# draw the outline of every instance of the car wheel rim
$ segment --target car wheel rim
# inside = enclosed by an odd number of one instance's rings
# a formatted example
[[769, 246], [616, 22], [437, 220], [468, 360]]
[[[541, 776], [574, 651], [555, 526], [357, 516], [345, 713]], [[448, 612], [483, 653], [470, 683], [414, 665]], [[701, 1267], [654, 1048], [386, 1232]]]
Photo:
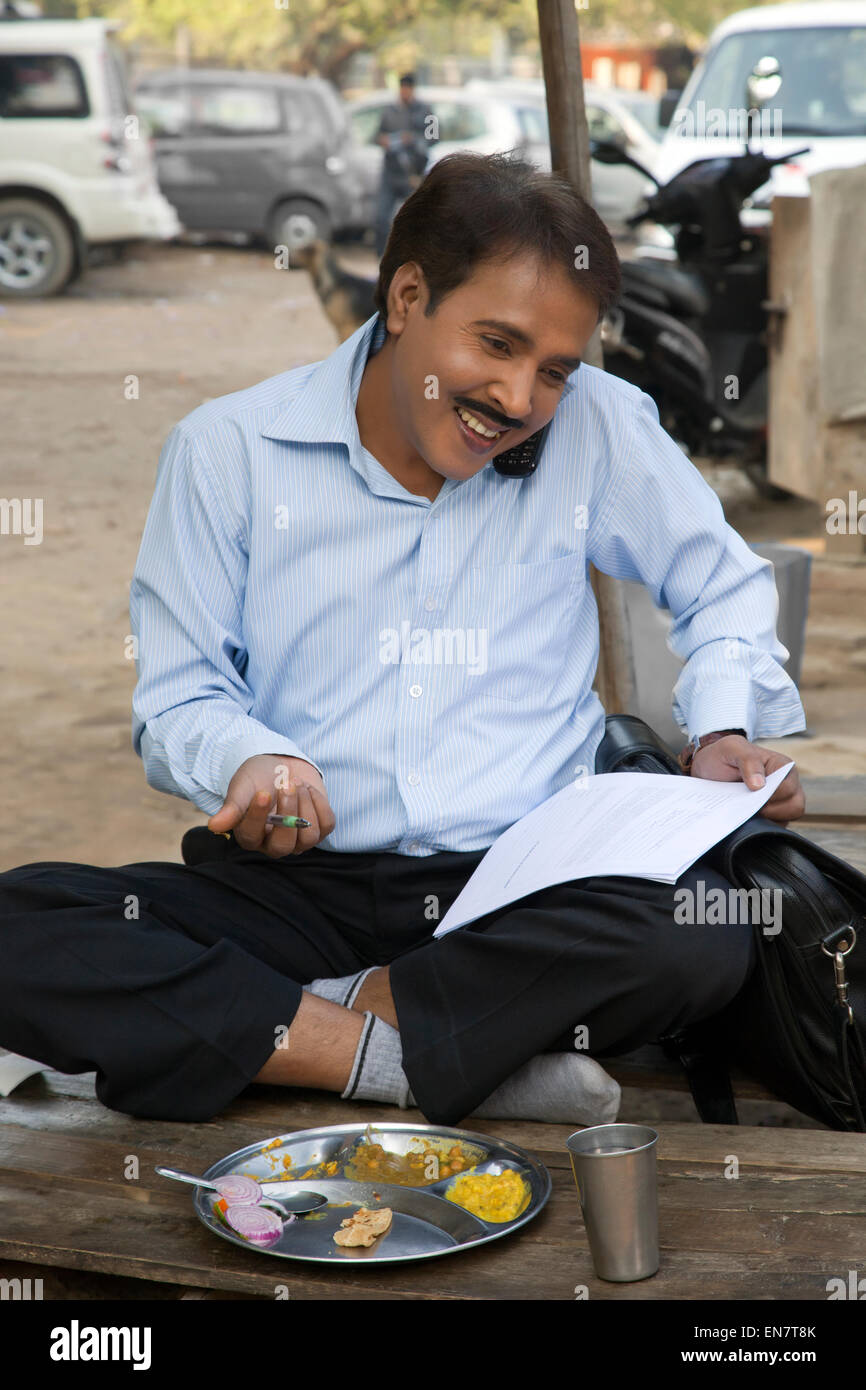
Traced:
[[0, 216], [0, 284], [7, 288], [16, 289], [32, 288], [46, 279], [53, 267], [55, 256], [54, 244], [38, 220], [17, 215], [4, 219]]
[[281, 226], [281, 241], [290, 249], [299, 249], [308, 245], [318, 237], [319, 230], [315, 221], [309, 214], [300, 212], [291, 214], [283, 220]]

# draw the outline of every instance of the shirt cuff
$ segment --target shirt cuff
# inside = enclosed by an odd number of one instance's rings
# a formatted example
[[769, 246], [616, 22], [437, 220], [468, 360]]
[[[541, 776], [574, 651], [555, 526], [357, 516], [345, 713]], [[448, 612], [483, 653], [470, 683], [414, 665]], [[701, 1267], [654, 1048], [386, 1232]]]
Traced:
[[763, 738], [778, 738], [805, 730], [806, 724], [803, 707], [795, 686], [791, 683], [789, 692], [772, 692], [772, 699], [765, 705], [756, 698], [755, 683], [750, 680], [720, 681], [693, 693], [686, 719], [683, 707], [674, 701], [674, 715], [681, 727], [685, 728], [690, 739], [709, 733], [731, 728], [743, 728], [750, 742]]
[[687, 718], [684, 722], [682, 707], [675, 703], [674, 712], [681, 726], [685, 722], [689, 739], [729, 728], [741, 728], [745, 730], [747, 738], [752, 741], [758, 721], [758, 714], [752, 680], [716, 682], [712, 687], [693, 692]]
[[314, 766], [324, 780], [322, 771], [305, 752], [292, 742], [278, 735], [268, 735], [263, 732], [251, 734], [228, 745], [220, 769], [218, 790], [224, 801], [231, 779], [242, 764], [251, 757], [268, 754], [301, 759]]

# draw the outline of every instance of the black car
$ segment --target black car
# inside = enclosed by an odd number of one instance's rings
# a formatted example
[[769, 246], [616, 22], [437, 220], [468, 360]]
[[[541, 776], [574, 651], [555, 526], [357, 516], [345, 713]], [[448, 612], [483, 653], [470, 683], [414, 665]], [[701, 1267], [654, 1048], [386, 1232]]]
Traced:
[[326, 241], [363, 223], [363, 191], [352, 162], [351, 138], [342, 103], [334, 88], [323, 79], [240, 71], [176, 69], [142, 74], [136, 89], [136, 108], [149, 124], [154, 141], [160, 188], [189, 230], [244, 232], [271, 245], [298, 247], [318, 238]]

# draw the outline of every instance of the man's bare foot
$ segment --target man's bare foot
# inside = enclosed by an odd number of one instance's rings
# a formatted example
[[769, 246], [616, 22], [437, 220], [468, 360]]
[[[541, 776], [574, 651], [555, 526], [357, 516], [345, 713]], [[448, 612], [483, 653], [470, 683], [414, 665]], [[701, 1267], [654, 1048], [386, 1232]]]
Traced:
[[393, 1027], [399, 1030], [399, 1025], [390, 986], [389, 967], [381, 967], [372, 971], [366, 976], [352, 1005], [352, 1009], [362, 1014], [367, 1011], [371, 1012]]

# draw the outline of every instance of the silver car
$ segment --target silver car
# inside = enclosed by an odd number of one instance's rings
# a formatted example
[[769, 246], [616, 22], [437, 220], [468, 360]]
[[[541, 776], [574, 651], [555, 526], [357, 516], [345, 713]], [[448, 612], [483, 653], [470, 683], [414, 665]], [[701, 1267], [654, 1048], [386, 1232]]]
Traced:
[[[515, 149], [540, 167], [550, 167], [546, 117], [534, 98], [516, 103], [487, 92], [470, 93], [466, 88], [425, 85], [416, 89], [416, 100], [428, 106], [438, 123], [438, 143], [432, 144], [429, 164], [456, 150], [476, 150], [485, 154]], [[390, 89], [381, 89], [345, 103], [353, 141], [352, 165], [364, 188], [365, 225], [370, 228], [375, 224], [378, 193], [381, 181], [384, 150], [375, 143], [383, 111], [399, 99]]]

